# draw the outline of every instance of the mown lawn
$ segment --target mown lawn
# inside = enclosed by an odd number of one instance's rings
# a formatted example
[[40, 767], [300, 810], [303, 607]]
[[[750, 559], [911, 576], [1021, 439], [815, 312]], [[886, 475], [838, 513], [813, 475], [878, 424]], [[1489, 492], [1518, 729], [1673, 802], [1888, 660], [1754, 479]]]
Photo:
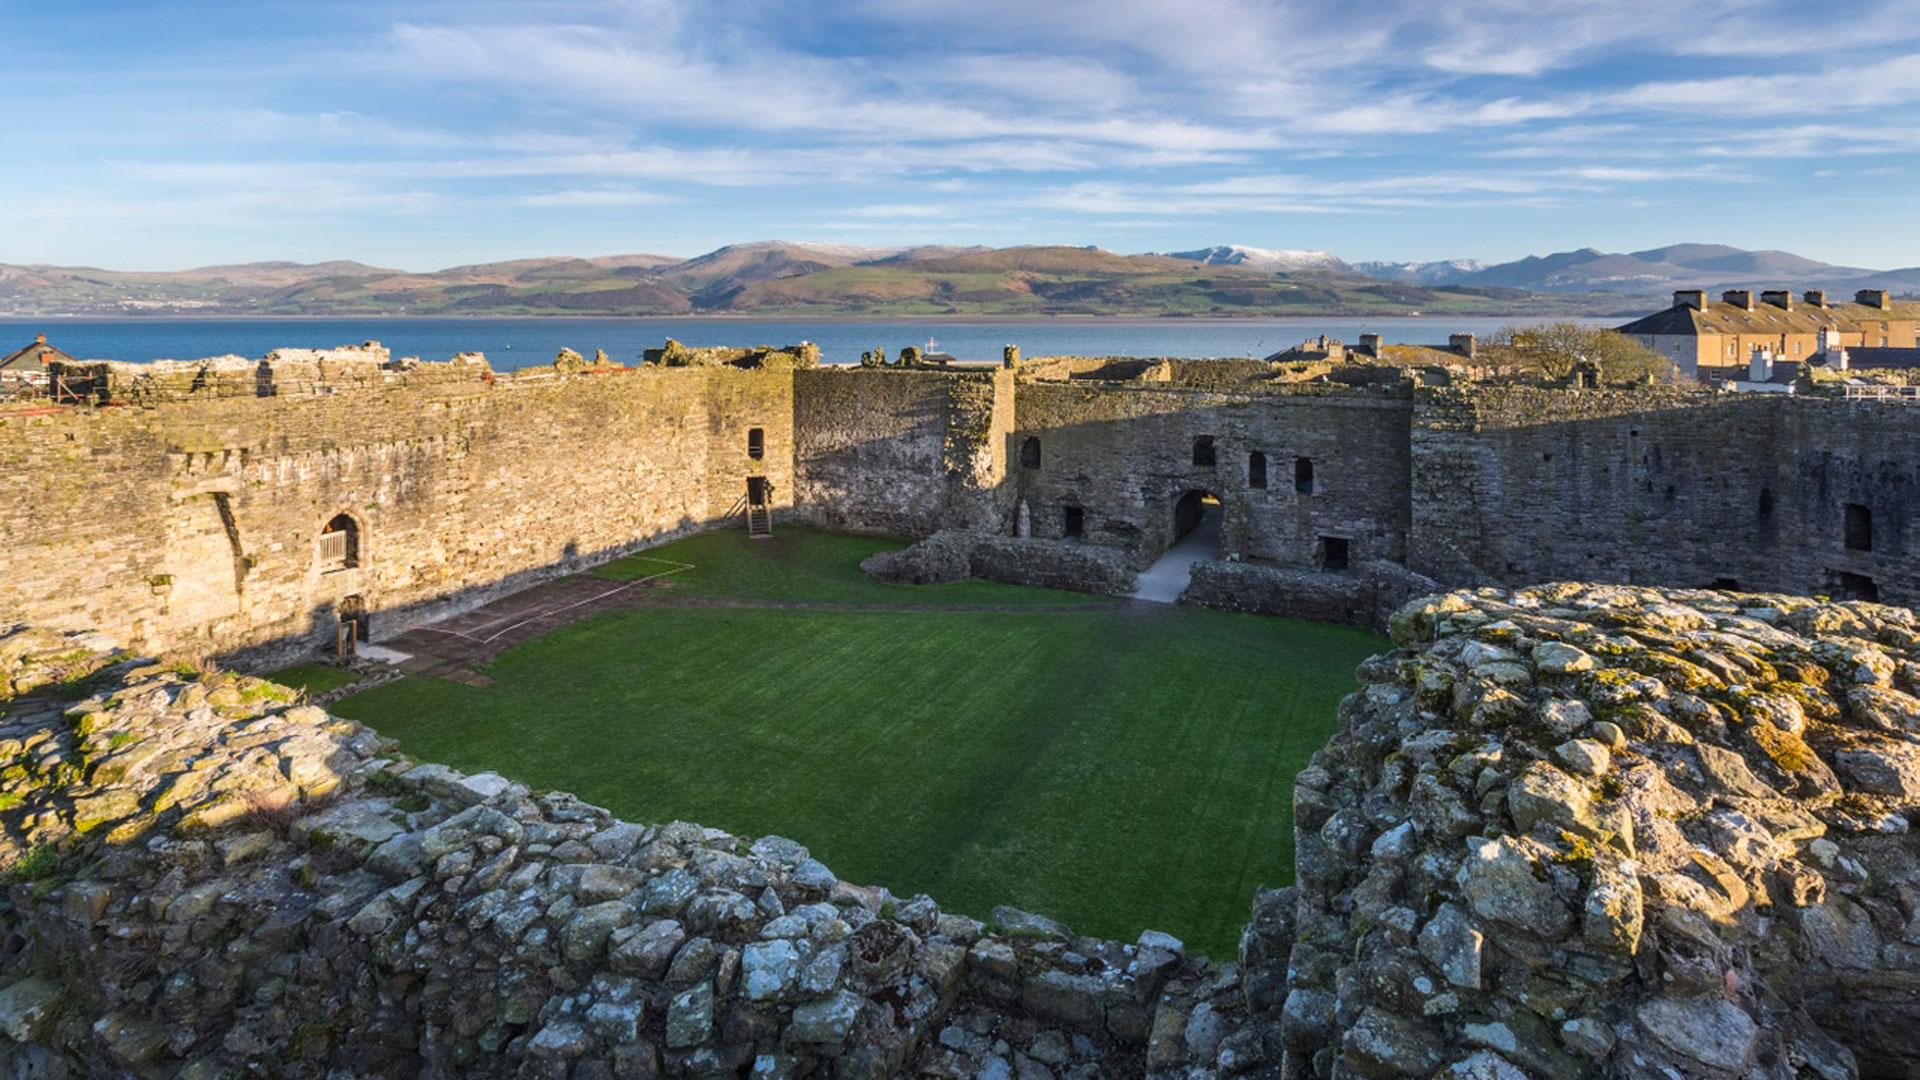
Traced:
[[[776, 833], [798, 839], [845, 879], [934, 895], [945, 907], [984, 917], [999, 902], [1047, 913], [1086, 933], [1130, 939], [1145, 927], [1168, 930], [1214, 957], [1231, 957], [1256, 884], [1283, 884], [1291, 877], [1291, 779], [1328, 735], [1354, 666], [1383, 643], [1363, 631], [1179, 608], [1142, 608], [1067, 594], [983, 584], [911, 588], [868, 582], [848, 567], [888, 542], [786, 530], [779, 547], [720, 532], [655, 549], [659, 557], [700, 564], [675, 583], [686, 595], [924, 607], [874, 612], [790, 609], [660, 608], [603, 614], [509, 651], [486, 668], [487, 688], [411, 677], [349, 698], [332, 707], [399, 739], [407, 753], [473, 771], [493, 769], [537, 787], [568, 790], [636, 821], [692, 820], [747, 835]], [[954, 604], [1025, 606], [1087, 602], [1082, 610], [953, 611]]]

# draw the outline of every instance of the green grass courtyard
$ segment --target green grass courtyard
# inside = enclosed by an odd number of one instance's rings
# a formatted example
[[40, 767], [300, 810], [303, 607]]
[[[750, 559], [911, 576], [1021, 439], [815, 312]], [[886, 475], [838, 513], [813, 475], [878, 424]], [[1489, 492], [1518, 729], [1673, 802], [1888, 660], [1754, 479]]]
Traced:
[[1384, 642], [1358, 630], [976, 582], [921, 587], [873, 583], [858, 572], [858, 559], [900, 543], [786, 528], [772, 541], [753, 542], [737, 531], [702, 534], [600, 568], [612, 580], [658, 573], [668, 560], [691, 564], [661, 596], [702, 600], [701, 606], [642, 607], [595, 615], [503, 653], [481, 669], [491, 686], [407, 677], [330, 706], [399, 740], [407, 754], [471, 771], [494, 770], [538, 788], [568, 790], [634, 821], [690, 820], [751, 836], [775, 833], [800, 840], [843, 879], [932, 895], [946, 908], [982, 917], [1001, 902], [1054, 916], [1083, 933], [1130, 939], [1146, 927], [1167, 930], [1213, 957], [1231, 957], [1256, 884], [1283, 885], [1291, 878], [1291, 779], [1333, 730], [1336, 703], [1353, 685], [1352, 668]]

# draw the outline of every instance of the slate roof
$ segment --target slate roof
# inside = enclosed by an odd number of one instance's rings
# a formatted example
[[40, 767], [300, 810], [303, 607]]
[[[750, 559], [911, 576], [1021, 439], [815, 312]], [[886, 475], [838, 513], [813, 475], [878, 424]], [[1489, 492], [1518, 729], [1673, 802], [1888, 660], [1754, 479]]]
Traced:
[[1849, 302], [1834, 303], [1824, 309], [1797, 302], [1791, 311], [1758, 301], [1752, 310], [1717, 300], [1702, 310], [1677, 305], [1615, 328], [1622, 334], [1656, 336], [1696, 336], [1704, 334], [1811, 334], [1828, 325], [1855, 332], [1865, 325], [1914, 319], [1913, 312], [1897, 309], [1889, 311]]
[[1894, 347], [1850, 347], [1846, 350], [1850, 368], [1861, 370], [1892, 369], [1909, 369], [1920, 368], [1920, 348]]
[[54, 362], [75, 362], [73, 357], [46, 343], [43, 334], [34, 342], [0, 359], [0, 371], [26, 371], [37, 372], [44, 371], [47, 364]]

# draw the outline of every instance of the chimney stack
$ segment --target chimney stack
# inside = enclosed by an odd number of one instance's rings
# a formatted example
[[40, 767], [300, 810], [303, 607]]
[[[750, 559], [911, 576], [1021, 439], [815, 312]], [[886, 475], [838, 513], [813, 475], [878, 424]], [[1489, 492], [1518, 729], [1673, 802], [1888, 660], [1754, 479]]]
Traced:
[[1477, 340], [1475, 335], [1471, 333], [1456, 333], [1450, 335], [1449, 346], [1451, 350], [1468, 359], [1474, 359], [1477, 351]]
[[1828, 307], [1826, 289], [1808, 289], [1803, 295], [1804, 301], [1810, 306], [1823, 309]]
[[1770, 290], [1762, 292], [1762, 303], [1778, 307], [1789, 312], [1794, 310], [1794, 298], [1791, 290]]
[[1383, 355], [1381, 334], [1376, 333], [1362, 333], [1359, 337], [1359, 345], [1361, 350], [1376, 359], [1381, 359]]
[[1704, 310], [1706, 303], [1706, 294], [1704, 290], [1692, 289], [1694, 290], [1678, 290], [1673, 293], [1673, 307], [1678, 308], [1690, 308], [1694, 310]]
[[1748, 311], [1752, 311], [1754, 307], [1752, 290], [1728, 290], [1723, 292], [1722, 297], [1723, 302], [1736, 306]]
[[1886, 290], [1861, 290], [1856, 293], [1855, 300], [1857, 304], [1884, 311], [1890, 309], [1890, 293]]

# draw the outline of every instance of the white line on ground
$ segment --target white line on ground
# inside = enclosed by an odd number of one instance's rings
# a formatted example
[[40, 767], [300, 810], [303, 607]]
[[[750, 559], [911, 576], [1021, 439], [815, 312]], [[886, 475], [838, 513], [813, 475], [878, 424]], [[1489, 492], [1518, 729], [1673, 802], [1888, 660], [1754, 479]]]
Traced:
[[[408, 628], [423, 630], [458, 637], [481, 644], [487, 644], [520, 627], [589, 603], [593, 603], [649, 581], [696, 568], [694, 564], [683, 563], [650, 556], [629, 556], [628, 558], [665, 564], [673, 568], [625, 582], [615, 587], [589, 597], [551, 609], [544, 609], [520, 619], [493, 633], [483, 637], [430, 625], [424, 625]], [[491, 626], [491, 621], [481, 626]]]

